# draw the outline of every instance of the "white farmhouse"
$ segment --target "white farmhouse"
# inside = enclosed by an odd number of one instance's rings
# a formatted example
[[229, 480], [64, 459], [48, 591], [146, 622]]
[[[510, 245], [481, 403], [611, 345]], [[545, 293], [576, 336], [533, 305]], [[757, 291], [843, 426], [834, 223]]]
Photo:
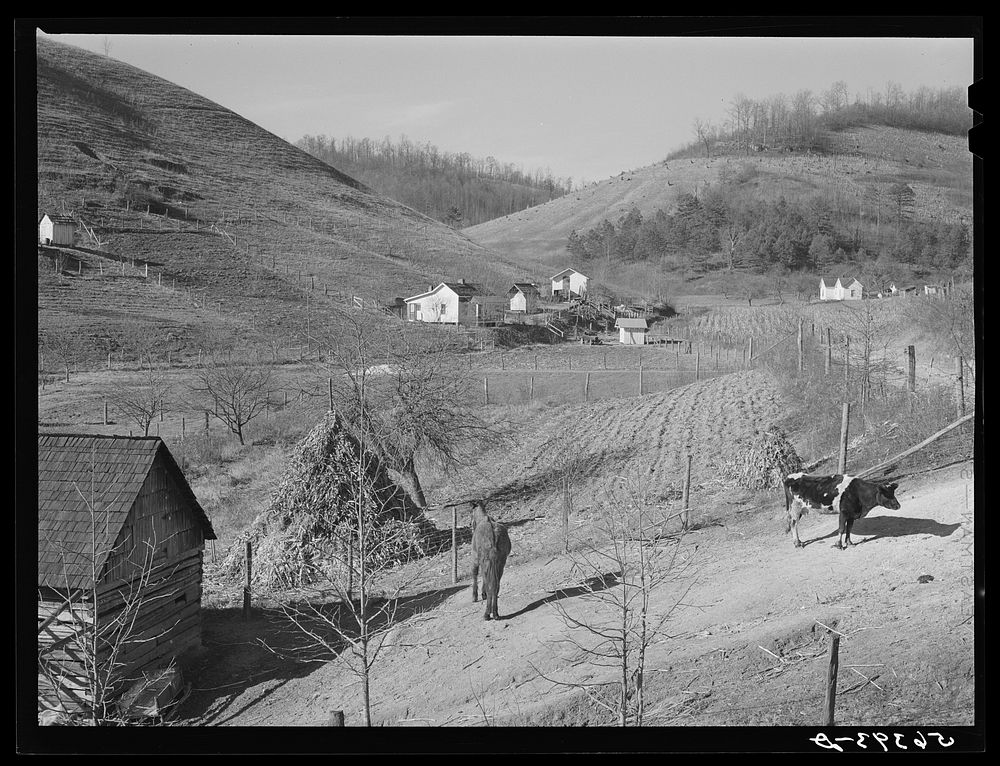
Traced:
[[825, 301], [828, 300], [860, 300], [863, 296], [863, 286], [856, 278], [850, 277], [844, 277], [830, 278], [821, 278], [820, 285], [820, 299]]
[[540, 295], [536, 285], [529, 283], [516, 283], [507, 291], [506, 295], [509, 301], [509, 311], [530, 314], [536, 310], [538, 300]]
[[72, 216], [62, 215], [52, 215], [45, 213], [39, 223], [39, 243], [46, 245], [75, 245], [76, 223]]
[[619, 330], [619, 339], [621, 344], [626, 345], [644, 345], [646, 341], [646, 334], [648, 330], [648, 326], [645, 318], [617, 318], [615, 325]]
[[551, 280], [552, 295], [560, 295], [567, 299], [575, 296], [580, 297], [586, 295], [589, 278], [585, 275], [571, 268], [567, 268], [553, 276]]
[[431, 323], [463, 325], [478, 325], [496, 322], [502, 319], [504, 302], [502, 298], [488, 295], [480, 285], [473, 284], [461, 279], [456, 282], [443, 282], [425, 292], [404, 299], [407, 320]]

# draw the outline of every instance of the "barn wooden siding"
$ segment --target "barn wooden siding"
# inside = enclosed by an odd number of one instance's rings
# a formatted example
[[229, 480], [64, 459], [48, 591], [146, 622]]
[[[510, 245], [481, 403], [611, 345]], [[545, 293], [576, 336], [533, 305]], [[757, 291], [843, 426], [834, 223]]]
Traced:
[[[110, 676], [117, 692], [144, 670], [164, 665], [187, 649], [200, 645], [203, 553], [205, 539], [215, 539], [211, 525], [166, 446], [156, 437], [119, 437], [39, 435], [39, 585], [38, 594], [39, 706], [74, 712], [91, 706], [95, 677]], [[92, 516], [78, 487], [94, 488], [98, 497], [107, 497], [94, 538]], [[95, 537], [100, 552], [83, 565], [79, 562]]]

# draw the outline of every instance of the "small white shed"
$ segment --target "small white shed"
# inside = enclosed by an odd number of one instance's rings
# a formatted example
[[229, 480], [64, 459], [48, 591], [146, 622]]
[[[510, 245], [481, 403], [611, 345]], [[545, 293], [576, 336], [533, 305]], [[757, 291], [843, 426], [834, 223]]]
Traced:
[[511, 312], [528, 313], [533, 313], [536, 309], [538, 300], [540, 296], [538, 289], [533, 283], [516, 283], [508, 290], [506, 295], [509, 300], [509, 308]]
[[39, 223], [39, 243], [46, 245], [75, 245], [76, 223], [72, 216], [50, 214], [45, 213]]
[[621, 344], [626, 345], [645, 345], [648, 326], [645, 318], [617, 318], [615, 325], [619, 330], [619, 339]]
[[561, 295], [565, 298], [570, 298], [574, 296], [579, 297], [586, 295], [589, 278], [585, 275], [572, 268], [567, 268], [553, 276], [551, 279], [551, 289], [553, 295]]

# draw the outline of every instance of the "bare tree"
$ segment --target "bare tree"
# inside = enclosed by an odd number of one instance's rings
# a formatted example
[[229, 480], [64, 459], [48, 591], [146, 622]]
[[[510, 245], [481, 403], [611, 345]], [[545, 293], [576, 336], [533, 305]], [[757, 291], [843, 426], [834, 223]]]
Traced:
[[138, 373], [116, 386], [113, 395], [115, 406], [123, 416], [135, 423], [145, 436], [148, 436], [150, 427], [155, 418], [167, 411], [167, 402], [172, 390], [171, 382], [165, 371], [148, 364], [145, 368], [140, 369]]
[[[648, 651], [657, 643], [675, 638], [667, 632], [667, 625], [693, 584], [689, 571], [691, 562], [680, 531], [668, 536], [662, 534], [670, 517], [649, 502], [639, 476], [620, 478], [606, 489], [599, 523], [599, 540], [571, 553], [574, 573], [581, 578], [580, 594], [573, 600], [554, 601], [558, 615], [568, 630], [567, 637], [556, 642], [573, 666], [584, 664], [608, 670], [616, 680], [576, 681], [541, 675], [555, 685], [582, 690], [595, 705], [604, 710], [621, 726], [646, 724], [645, 674]], [[673, 584], [671, 593], [663, 593]]]
[[245, 444], [244, 428], [267, 409], [269, 402], [273, 373], [272, 368], [263, 362], [251, 351], [241, 351], [235, 360], [219, 358], [215, 353], [197, 373], [197, 381], [191, 388], [207, 397], [214, 417], [224, 423], [238, 438], [241, 445]]
[[[359, 680], [362, 690], [365, 725], [370, 726], [373, 672], [384, 653], [396, 645], [394, 627], [411, 613], [402, 595], [404, 588], [413, 588], [416, 578], [391, 577], [399, 560], [413, 550], [415, 527], [397, 514], [399, 498], [385, 481], [378, 457], [368, 448], [371, 443], [364, 420], [350, 439], [341, 431], [338, 452], [350, 454], [346, 487], [343, 474], [337, 472], [333, 481], [313, 480], [308, 492], [309, 502], [320, 514], [336, 508], [336, 518], [326, 518], [330, 533], [322, 539], [313, 537], [300, 542], [309, 547], [309, 558], [326, 562], [318, 569], [317, 591], [296, 602], [281, 606], [284, 615], [305, 642], [289, 649], [266, 647], [279, 654], [288, 652], [301, 661], [326, 662], [338, 660]], [[361, 406], [367, 406], [367, 388], [362, 381]], [[328, 601], [332, 591], [336, 602]]]
[[363, 426], [369, 447], [387, 467], [399, 474], [415, 502], [422, 507], [427, 505], [417, 468], [418, 458], [423, 457], [445, 471], [473, 463], [482, 448], [505, 443], [508, 437], [502, 423], [487, 420], [475, 408], [471, 380], [459, 368], [456, 359], [444, 349], [435, 351], [428, 346], [427, 339], [410, 333], [405, 326], [387, 324], [370, 315], [354, 312], [345, 317], [345, 332], [324, 369], [331, 377], [334, 396], [338, 410], [358, 433]]
[[696, 118], [693, 124], [693, 129], [695, 133], [697, 141], [703, 145], [706, 153], [707, 158], [711, 158], [711, 147], [716, 139], [716, 129], [709, 121], [704, 121], [700, 118]]
[[896, 371], [888, 356], [888, 347], [898, 331], [899, 320], [888, 304], [863, 299], [844, 306], [835, 321], [835, 327], [850, 338], [850, 362], [853, 379], [857, 386], [862, 415], [866, 414], [866, 408], [876, 389], [884, 390], [887, 376]]

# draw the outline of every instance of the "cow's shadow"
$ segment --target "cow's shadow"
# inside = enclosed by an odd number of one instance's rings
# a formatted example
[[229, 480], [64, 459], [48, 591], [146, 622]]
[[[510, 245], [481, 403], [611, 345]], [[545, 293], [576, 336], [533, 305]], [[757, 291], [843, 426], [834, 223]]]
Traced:
[[[852, 538], [857, 545], [883, 538], [894, 538], [926, 534], [941, 537], [947, 537], [954, 533], [961, 525], [960, 523], [944, 524], [931, 519], [925, 519], [895, 516], [878, 516], [859, 519], [854, 523], [852, 530]], [[837, 527], [825, 535], [803, 542], [803, 546], [839, 536]]]
[[586, 593], [594, 593], [620, 584], [621, 572], [610, 572], [588, 578], [579, 586], [558, 589], [545, 597], [532, 602], [515, 612], [507, 615], [502, 615], [500, 619], [505, 620], [515, 618], [549, 603], [582, 595]]

